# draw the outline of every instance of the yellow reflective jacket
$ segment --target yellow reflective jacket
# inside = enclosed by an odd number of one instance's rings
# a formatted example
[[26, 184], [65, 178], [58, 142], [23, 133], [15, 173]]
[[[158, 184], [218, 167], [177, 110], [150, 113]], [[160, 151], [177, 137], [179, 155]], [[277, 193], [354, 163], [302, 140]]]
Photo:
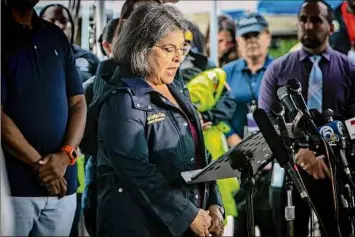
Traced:
[[[212, 109], [216, 104], [220, 98], [226, 84], [226, 74], [224, 70], [220, 68], [215, 68], [203, 72], [197, 75], [186, 84], [189, 91], [192, 103], [194, 104], [199, 112], [204, 112]], [[207, 150], [211, 153], [213, 159], [216, 160], [229, 150], [225, 135], [232, 129], [226, 123], [220, 122], [220, 123], [203, 132]], [[237, 208], [234, 199], [234, 194], [239, 188], [239, 184], [237, 178], [231, 178], [227, 179], [219, 180], [217, 182], [222, 198], [227, 218], [228, 215], [235, 216], [237, 215]]]

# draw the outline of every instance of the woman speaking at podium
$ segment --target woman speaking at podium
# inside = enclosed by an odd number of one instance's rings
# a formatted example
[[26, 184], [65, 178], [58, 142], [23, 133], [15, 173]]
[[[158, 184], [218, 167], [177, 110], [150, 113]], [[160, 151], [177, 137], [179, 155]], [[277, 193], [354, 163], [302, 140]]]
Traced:
[[119, 65], [114, 75], [107, 85], [103, 95], [111, 90], [112, 95], [108, 97], [99, 110], [97, 171], [98, 177], [98, 236], [180, 236], [192, 235], [207, 236], [211, 235], [221, 236], [223, 232], [223, 209], [218, 189], [215, 182], [199, 184], [186, 184], [179, 173], [183, 171], [193, 170], [205, 167], [210, 162], [205, 147], [199, 118], [189, 99], [185, 96], [183, 87], [177, 77], [179, 65], [190, 49], [190, 45], [185, 41], [184, 34], [186, 27], [181, 13], [172, 6], [149, 3], [137, 7], [121, 29], [120, 36], [114, 46], [114, 59]]

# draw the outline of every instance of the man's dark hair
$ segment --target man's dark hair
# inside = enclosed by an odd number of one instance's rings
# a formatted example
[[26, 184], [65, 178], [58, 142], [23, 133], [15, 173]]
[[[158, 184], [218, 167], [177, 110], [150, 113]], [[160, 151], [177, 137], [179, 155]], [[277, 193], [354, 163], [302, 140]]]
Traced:
[[304, 0], [300, 6], [298, 12], [297, 16], [299, 17], [300, 15], [301, 10], [303, 7], [305, 3], [316, 3], [320, 2], [324, 4], [327, 8], [327, 16], [326, 18], [329, 24], [331, 24], [334, 20], [335, 19], [334, 12], [331, 6], [324, 0]]
[[115, 30], [119, 21], [119, 18], [113, 18], [115, 19], [111, 19], [104, 28], [100, 37], [99, 40], [100, 43], [104, 41], [106, 41], [110, 43], [112, 43], [114, 36]]
[[75, 26], [73, 18], [68, 8], [64, 6], [61, 4], [50, 4], [41, 9], [39, 15], [42, 19], [47, 9], [51, 7], [54, 7], [63, 9], [67, 14], [69, 18], [69, 20], [71, 24], [71, 38], [69, 39], [71, 44], [75, 43], [74, 42]]
[[100, 44], [100, 48], [102, 53], [106, 56], [107, 56], [105, 51], [102, 45], [102, 42], [107, 41], [105, 42], [112, 43], [113, 41], [113, 40], [116, 28], [119, 22], [119, 18], [113, 18], [115, 19], [111, 19], [104, 28], [101, 35], [100, 36], [98, 40], [98, 41]]

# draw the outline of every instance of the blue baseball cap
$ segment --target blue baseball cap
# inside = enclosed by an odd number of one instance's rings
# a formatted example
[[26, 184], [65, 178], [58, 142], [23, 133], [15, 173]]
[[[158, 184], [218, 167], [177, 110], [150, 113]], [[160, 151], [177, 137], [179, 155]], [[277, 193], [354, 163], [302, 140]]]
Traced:
[[236, 36], [242, 36], [249, 33], [254, 32], [260, 32], [264, 30], [264, 29], [268, 27], [268, 24], [264, 17], [258, 14], [254, 13], [251, 14], [240, 18], [239, 19], [237, 23]]

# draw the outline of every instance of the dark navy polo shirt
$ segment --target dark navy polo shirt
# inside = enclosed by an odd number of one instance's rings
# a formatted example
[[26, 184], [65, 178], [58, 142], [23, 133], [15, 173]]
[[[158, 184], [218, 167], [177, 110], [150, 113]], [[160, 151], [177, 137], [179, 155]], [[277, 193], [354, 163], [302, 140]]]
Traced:
[[[59, 152], [62, 147], [68, 121], [68, 98], [83, 93], [82, 81], [75, 65], [71, 46], [63, 32], [57, 26], [39, 18], [35, 15], [33, 19], [33, 31], [12, 20], [7, 22], [2, 37], [1, 101], [4, 111], [14, 122], [27, 140], [43, 157], [51, 153]], [[13, 196], [49, 196], [30, 166], [6, 153], [5, 152], [6, 165], [8, 172], [10, 188]], [[69, 166], [65, 175], [68, 184], [67, 195], [75, 193], [77, 188], [77, 171], [76, 166]]]
[[[351, 106], [355, 104], [355, 64], [350, 61], [347, 56], [336, 51], [330, 47], [329, 47], [321, 54], [322, 58], [319, 64], [323, 74], [323, 98], [322, 107], [323, 111], [329, 108], [333, 110], [338, 117], [347, 117], [347, 109]], [[305, 50], [301, 49], [302, 50], [295, 51], [275, 60], [267, 69], [264, 76], [259, 94], [259, 107], [265, 109], [270, 116], [270, 108], [273, 102], [278, 101], [277, 94], [277, 89], [286, 84], [289, 79], [296, 79], [300, 81], [302, 88], [302, 93], [306, 103], [307, 101], [309, 75], [313, 65], [309, 58], [309, 54]]]
[[[253, 99], [257, 101], [260, 87], [263, 76], [268, 66], [273, 60], [271, 57], [267, 56], [263, 67], [259, 69], [256, 73], [252, 73], [248, 67], [245, 59], [240, 59], [226, 64], [223, 68], [227, 74], [227, 83], [231, 89], [231, 93], [237, 105], [235, 112], [231, 121], [226, 121], [232, 129], [226, 136], [228, 137], [234, 133], [236, 133], [243, 138], [244, 134], [244, 127], [247, 123], [247, 118], [248, 108], [247, 104], [251, 102]], [[250, 92], [252, 87], [253, 92], [254, 93]], [[252, 98], [255, 96], [257, 98]]]

